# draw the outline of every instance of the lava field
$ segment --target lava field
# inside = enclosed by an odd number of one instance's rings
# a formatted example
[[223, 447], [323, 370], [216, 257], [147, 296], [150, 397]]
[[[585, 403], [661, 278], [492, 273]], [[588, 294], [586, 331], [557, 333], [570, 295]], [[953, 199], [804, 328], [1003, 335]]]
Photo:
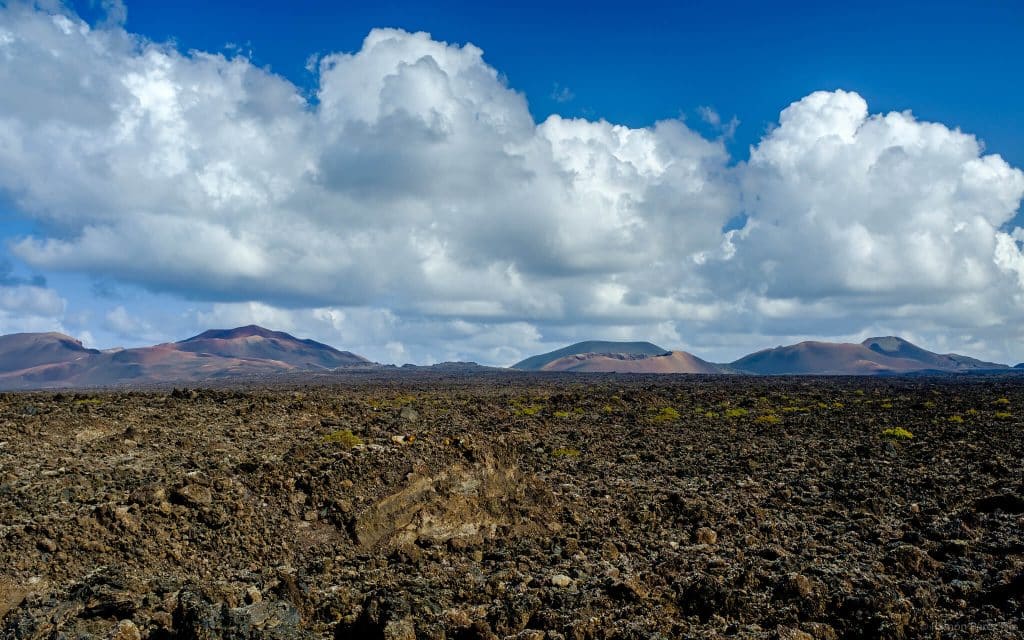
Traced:
[[192, 638], [568, 639], [652, 638], [1015, 638], [1024, 632], [1024, 381], [1011, 378], [792, 378], [498, 374], [474, 377], [395, 373], [390, 376], [318, 377], [316, 384], [253, 388], [0, 394], [0, 638]]

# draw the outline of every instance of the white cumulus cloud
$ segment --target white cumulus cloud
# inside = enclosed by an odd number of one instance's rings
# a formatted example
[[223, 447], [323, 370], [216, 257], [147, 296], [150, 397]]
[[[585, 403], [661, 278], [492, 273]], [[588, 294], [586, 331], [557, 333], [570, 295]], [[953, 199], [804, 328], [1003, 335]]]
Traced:
[[[339, 338], [333, 342], [424, 360], [459, 356], [504, 364], [530, 348], [586, 330], [612, 337], [647, 332], [716, 354], [750, 337], [853, 336], [878, 330], [899, 331], [997, 352], [1023, 337], [1013, 321], [1024, 311], [1023, 233], [1010, 227], [1024, 193], [1024, 175], [967, 133], [902, 112], [874, 115], [858, 93], [818, 91], [788, 106], [743, 163], [730, 158], [721, 139], [708, 140], [673, 118], [640, 128], [554, 115], [537, 124], [526, 103], [474, 45], [443, 43], [426, 34], [376, 28], [357, 51], [311, 57], [318, 82], [314, 101], [287, 80], [240, 57], [179, 50], [124, 31], [122, 3], [109, 2], [111, 21], [93, 28], [75, 17], [16, 4], [0, 10], [0, 191], [43, 231], [6, 240], [13, 255], [37, 270], [81, 273], [205, 303], [196, 320], [226, 323], [252, 321]], [[105, 318], [117, 331], [146, 326], [125, 309]], [[708, 108], [702, 117], [720, 129], [726, 125]], [[742, 229], [722, 230], [735, 219], [747, 220]]]

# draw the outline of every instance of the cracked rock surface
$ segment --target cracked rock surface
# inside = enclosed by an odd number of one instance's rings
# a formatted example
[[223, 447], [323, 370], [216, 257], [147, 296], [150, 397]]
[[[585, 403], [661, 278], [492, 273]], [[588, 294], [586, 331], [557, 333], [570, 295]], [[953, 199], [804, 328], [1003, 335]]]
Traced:
[[0, 394], [0, 638], [216, 638], [557, 639], [654, 638], [1012, 638], [1024, 635], [1024, 384], [1009, 378], [943, 379], [548, 376], [396, 375], [392, 377], [339, 376], [308, 387], [176, 391]]

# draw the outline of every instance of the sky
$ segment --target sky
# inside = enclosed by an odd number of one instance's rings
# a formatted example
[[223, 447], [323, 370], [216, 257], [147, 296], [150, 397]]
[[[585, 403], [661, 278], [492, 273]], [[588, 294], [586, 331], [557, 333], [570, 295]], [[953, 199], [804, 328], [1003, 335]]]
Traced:
[[934, 351], [952, 351], [1012, 363], [1024, 361], [1024, 126], [1024, 5], [1018, 2], [826, 3], [531, 3], [379, 2], [363, 7], [335, 3], [0, 2], [0, 333], [58, 330], [100, 349], [177, 340], [205, 330], [254, 323], [323, 341], [385, 363], [470, 360], [499, 365], [583, 339], [639, 339], [724, 362], [763, 347], [809, 339], [852, 340], [896, 333]]

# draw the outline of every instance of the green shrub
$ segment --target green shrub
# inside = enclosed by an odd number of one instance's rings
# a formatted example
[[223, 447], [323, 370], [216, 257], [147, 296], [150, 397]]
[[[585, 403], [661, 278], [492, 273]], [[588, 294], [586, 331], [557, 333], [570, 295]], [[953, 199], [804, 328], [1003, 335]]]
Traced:
[[964, 422], [964, 420], [962, 416], [958, 415], [953, 415], [948, 418], [949, 422], [955, 423], [959, 424]]
[[886, 429], [882, 432], [882, 436], [888, 438], [898, 440], [906, 440], [913, 439], [913, 434], [909, 431], [900, 427]]
[[772, 414], [759, 415], [755, 420], [756, 423], [766, 425], [775, 425], [779, 424], [783, 421], [779, 416]]
[[1010, 404], [1010, 403], [1009, 399], [1005, 397], [1001, 397], [992, 402], [994, 403], [993, 404], [1002, 406], [1006, 406]]
[[731, 418], [742, 417], [748, 415], [749, 411], [744, 408], [731, 408], [724, 411], [725, 417]]
[[680, 419], [680, 415], [678, 411], [671, 407], [664, 407], [654, 416], [653, 421], [657, 423], [664, 423], [676, 421]]
[[524, 406], [519, 406], [514, 409], [514, 414], [517, 416], [533, 416], [537, 414], [541, 411], [542, 407], [539, 405], [528, 405]]
[[1012, 419], [1013, 415], [1009, 412], [1001, 411], [994, 413], [994, 417], [999, 420], [1007, 420]]
[[354, 434], [348, 428], [331, 432], [323, 437], [323, 442], [329, 444], [336, 444], [348, 449], [354, 448], [363, 444], [362, 438]]

